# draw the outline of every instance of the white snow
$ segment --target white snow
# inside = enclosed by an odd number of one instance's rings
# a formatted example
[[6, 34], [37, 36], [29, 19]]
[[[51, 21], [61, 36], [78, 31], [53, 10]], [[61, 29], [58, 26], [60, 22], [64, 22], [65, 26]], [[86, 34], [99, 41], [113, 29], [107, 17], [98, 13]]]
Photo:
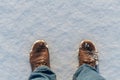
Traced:
[[92, 40], [95, 44], [99, 53], [99, 57], [100, 61], [99, 63], [100, 73], [103, 76], [108, 80], [119, 80], [120, 78], [120, 44], [120, 8], [120, 1], [118, 0], [64, 0], [0, 0], [0, 65], [0, 80], [27, 80], [31, 72], [31, 70], [29, 62], [29, 53], [33, 43], [37, 40], [43, 39], [44, 40], [48, 43], [49, 47], [51, 63], [51, 67], [53, 71], [57, 74], [57, 79], [60, 80], [72, 80], [72, 77], [78, 67], [77, 52], [79, 45], [82, 40], [87, 39]]

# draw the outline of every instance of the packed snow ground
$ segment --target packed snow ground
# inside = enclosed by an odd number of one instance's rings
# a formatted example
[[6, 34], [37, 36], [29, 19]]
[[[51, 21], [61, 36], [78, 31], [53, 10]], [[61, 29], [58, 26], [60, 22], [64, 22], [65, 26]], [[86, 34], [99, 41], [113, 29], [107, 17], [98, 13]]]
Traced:
[[45, 39], [49, 46], [50, 55], [51, 59], [51, 66], [52, 70], [56, 73], [57, 77], [58, 80], [72, 80], [72, 77], [74, 73], [77, 69], [78, 64], [77, 55], [77, 50], [79, 46], [79, 44], [82, 40], [87, 39], [91, 40], [95, 43], [97, 48], [99, 52], [100, 66], [99, 65], [100, 70], [100, 74], [106, 78], [108, 80], [119, 80], [120, 78], [120, 23], [120, 1], [118, 0], [64, 0], [0, 0], [0, 65], [0, 80], [27, 80], [31, 72], [31, 70], [29, 62], [29, 53], [32, 45], [34, 41], [41, 39]]

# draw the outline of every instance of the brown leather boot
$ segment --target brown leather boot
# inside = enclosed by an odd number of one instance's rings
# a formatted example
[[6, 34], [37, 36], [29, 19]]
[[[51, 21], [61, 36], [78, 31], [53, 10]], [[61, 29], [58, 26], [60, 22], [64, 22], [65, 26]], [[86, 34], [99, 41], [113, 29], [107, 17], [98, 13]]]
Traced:
[[32, 71], [39, 66], [44, 65], [50, 67], [49, 53], [48, 47], [46, 42], [43, 40], [39, 40], [37, 41], [33, 44], [32, 51], [30, 53], [30, 62], [32, 70]]
[[79, 49], [78, 60], [79, 58], [79, 66], [81, 66], [83, 64], [87, 64], [93, 67], [95, 67], [98, 63], [98, 58], [97, 51], [94, 44], [90, 41], [89, 40], [85, 40], [81, 42]]

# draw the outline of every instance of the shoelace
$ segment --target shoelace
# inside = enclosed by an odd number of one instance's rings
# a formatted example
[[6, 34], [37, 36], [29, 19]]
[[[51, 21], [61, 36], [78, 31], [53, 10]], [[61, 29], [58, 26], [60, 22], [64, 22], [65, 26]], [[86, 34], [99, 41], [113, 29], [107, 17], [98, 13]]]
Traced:
[[98, 61], [98, 54], [97, 53], [99, 52], [91, 51], [83, 51], [86, 52], [88, 54], [89, 54], [90, 57], [95, 60]]
[[35, 68], [36, 67], [43, 65], [47, 65], [47, 63], [43, 60], [41, 60], [35, 64]]

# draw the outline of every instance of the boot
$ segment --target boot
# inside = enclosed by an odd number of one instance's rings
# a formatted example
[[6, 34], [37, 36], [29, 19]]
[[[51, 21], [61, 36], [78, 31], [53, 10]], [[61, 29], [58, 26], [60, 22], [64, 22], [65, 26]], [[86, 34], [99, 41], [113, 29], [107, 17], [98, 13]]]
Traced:
[[32, 71], [34, 71], [34, 69], [35, 69], [39, 66], [45, 65], [46, 66], [50, 67], [49, 53], [48, 47], [47, 43], [43, 40], [40, 40], [36, 41], [33, 45], [32, 49], [30, 53], [30, 62]]
[[84, 65], [82, 64], [87, 64], [93, 67], [97, 67], [96, 66], [98, 63], [98, 58], [97, 51], [94, 44], [90, 41], [89, 40], [85, 40], [81, 42], [79, 49], [78, 57], [79, 61], [79, 66]]

